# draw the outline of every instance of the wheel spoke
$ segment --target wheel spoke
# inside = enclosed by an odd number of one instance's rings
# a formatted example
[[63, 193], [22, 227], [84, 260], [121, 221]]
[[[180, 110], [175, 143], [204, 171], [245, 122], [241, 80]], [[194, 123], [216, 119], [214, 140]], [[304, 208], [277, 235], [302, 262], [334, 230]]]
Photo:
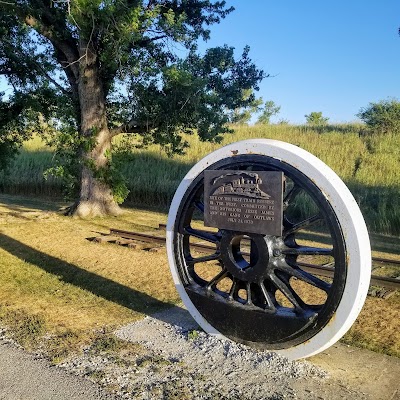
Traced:
[[202, 213], [204, 214], [204, 203], [200, 201], [195, 201], [194, 204], [197, 209]]
[[202, 287], [206, 286], [207, 282], [196, 273], [194, 268], [194, 264], [188, 264], [187, 267], [187, 271], [185, 272], [186, 280], [192, 284], [195, 283], [201, 286]]
[[322, 216], [319, 214], [317, 214], [304, 220], [303, 221], [293, 225], [287, 229], [284, 230], [283, 234], [283, 238], [285, 238], [291, 234], [292, 234], [313, 224], [321, 220], [322, 220]]
[[210, 290], [211, 290], [223, 279], [228, 276], [228, 271], [224, 270], [222, 270], [219, 274], [214, 277], [207, 285], [207, 289]]
[[291, 276], [311, 285], [328, 293], [332, 285], [328, 283], [309, 273], [296, 266], [291, 266], [286, 263], [278, 263], [279, 270], [283, 271]]
[[247, 305], [251, 305], [253, 304], [252, 300], [251, 291], [251, 284], [250, 282], [246, 282], [246, 286], [247, 298], [246, 303]]
[[298, 247], [286, 248], [281, 250], [282, 254], [287, 255], [313, 255], [332, 256], [333, 254], [333, 249], [326, 248], [322, 248], [303, 246], [296, 246]]
[[214, 243], [218, 243], [220, 240], [220, 236], [216, 233], [209, 232], [193, 228], [189, 226], [184, 228], [184, 233], [195, 237], [208, 242]]
[[275, 275], [276, 274], [272, 274], [268, 277], [273, 283], [284, 295], [294, 306], [297, 310], [302, 311], [304, 311], [305, 305], [305, 304], [302, 300], [292, 288], [289, 284], [287, 284], [282, 280]]
[[276, 309], [274, 304], [270, 295], [265, 287], [265, 286], [263, 282], [261, 282], [260, 285], [261, 290], [265, 298], [267, 304], [267, 308], [272, 310], [272, 311]]
[[283, 202], [286, 207], [288, 206], [290, 201], [302, 190], [301, 187], [295, 184], [294, 185], [291, 190], [287, 193], [283, 200]]
[[191, 257], [187, 257], [186, 261], [190, 264], [194, 264], [202, 262], [206, 262], [210, 261], [217, 260], [220, 258], [220, 252], [216, 252], [213, 254], [200, 257], [194, 257], [196, 258]]
[[234, 278], [232, 282], [232, 285], [229, 292], [229, 299], [232, 300], [234, 299], [235, 295], [235, 293], [237, 293], [239, 288], [238, 287], [238, 281]]

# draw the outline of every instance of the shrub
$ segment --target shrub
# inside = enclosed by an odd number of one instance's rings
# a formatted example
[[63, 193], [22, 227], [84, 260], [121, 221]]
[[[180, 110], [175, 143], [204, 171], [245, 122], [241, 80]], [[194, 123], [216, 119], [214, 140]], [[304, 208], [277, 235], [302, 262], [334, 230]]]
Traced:
[[328, 117], [323, 117], [322, 112], [311, 112], [310, 114], [306, 115], [305, 116], [307, 124], [313, 126], [321, 126], [327, 124], [327, 123], [329, 119]]
[[367, 107], [361, 108], [360, 112], [356, 116], [360, 118], [368, 127], [372, 133], [383, 134], [396, 134], [400, 133], [400, 102], [394, 98], [389, 100], [385, 100], [375, 103], [370, 103]]

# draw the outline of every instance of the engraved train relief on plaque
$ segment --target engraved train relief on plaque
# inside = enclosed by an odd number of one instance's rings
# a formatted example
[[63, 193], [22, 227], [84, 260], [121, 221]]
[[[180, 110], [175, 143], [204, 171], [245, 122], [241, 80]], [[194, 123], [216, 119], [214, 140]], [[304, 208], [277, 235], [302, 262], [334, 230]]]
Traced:
[[204, 198], [205, 210], [205, 225], [218, 228], [259, 234], [280, 236], [282, 232], [282, 217], [283, 173], [279, 171], [230, 171], [204, 170], [205, 182]]

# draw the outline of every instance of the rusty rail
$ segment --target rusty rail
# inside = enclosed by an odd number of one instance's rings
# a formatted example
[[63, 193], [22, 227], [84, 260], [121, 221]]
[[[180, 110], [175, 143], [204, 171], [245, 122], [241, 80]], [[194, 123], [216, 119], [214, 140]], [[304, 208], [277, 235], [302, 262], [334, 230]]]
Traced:
[[372, 257], [372, 261], [377, 262], [383, 263], [387, 263], [391, 264], [398, 265], [400, 266], [400, 261], [398, 260], [393, 260], [387, 259], [376, 257]]
[[[123, 238], [142, 241], [142, 242], [162, 244], [165, 244], [165, 237], [156, 236], [144, 233], [134, 232], [110, 228], [110, 235], [118, 236]], [[396, 278], [385, 277], [376, 275], [371, 275], [371, 285], [379, 286], [390, 289], [399, 290], [400, 288], [400, 280]], [[318, 266], [306, 263], [298, 263], [306, 272], [315, 273], [318, 275], [328, 277], [333, 277], [334, 272], [334, 268], [327, 265], [325, 266]], [[197, 244], [192, 244], [193, 248], [199, 251], [206, 251], [215, 250], [215, 247], [199, 243]], [[380, 258], [372, 258], [372, 261], [396, 265], [400, 265], [400, 261]], [[159, 225], [161, 229], [163, 226]]]

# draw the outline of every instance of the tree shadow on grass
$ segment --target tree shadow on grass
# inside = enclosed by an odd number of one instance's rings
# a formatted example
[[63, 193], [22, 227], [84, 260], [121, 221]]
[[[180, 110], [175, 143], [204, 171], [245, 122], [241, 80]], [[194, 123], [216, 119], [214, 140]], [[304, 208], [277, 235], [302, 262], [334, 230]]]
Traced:
[[50, 199], [25, 196], [16, 195], [12, 195], [0, 193], [0, 204], [5, 206], [11, 210], [17, 212], [44, 211], [58, 211], [63, 205], [64, 207], [66, 203], [57, 198], [52, 198]]
[[0, 247], [8, 252], [24, 261], [32, 264], [51, 274], [55, 275], [62, 281], [88, 291], [107, 300], [118, 304], [140, 313], [151, 314], [164, 309], [172, 307], [174, 304], [161, 301], [144, 293], [128, 287], [96, 274], [85, 270], [62, 260], [39, 251], [12, 238], [0, 232]]

